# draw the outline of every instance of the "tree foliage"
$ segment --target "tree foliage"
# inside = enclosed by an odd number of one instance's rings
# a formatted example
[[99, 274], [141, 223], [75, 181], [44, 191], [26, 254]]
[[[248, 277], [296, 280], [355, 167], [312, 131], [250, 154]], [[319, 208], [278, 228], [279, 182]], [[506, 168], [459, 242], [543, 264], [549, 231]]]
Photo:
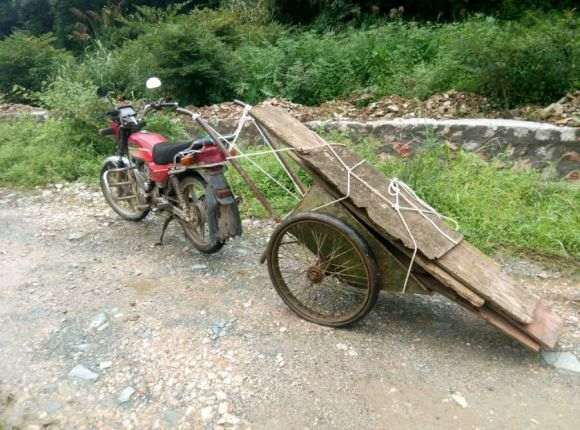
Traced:
[[508, 18], [514, 18], [529, 10], [571, 9], [578, 4], [573, 0], [417, 0], [413, 1], [391, 0], [267, 0], [267, 7], [275, 18], [283, 22], [291, 24], [308, 24], [316, 21], [320, 23], [334, 25], [375, 16], [383, 17], [387, 16], [439, 21], [443, 20], [460, 19], [471, 13], [480, 13], [491, 14]]
[[57, 66], [63, 62], [68, 56], [65, 52], [54, 47], [54, 39], [51, 35], [35, 36], [26, 32], [17, 32], [0, 41], [0, 91], [15, 101], [24, 101], [30, 98], [32, 93], [41, 89], [44, 82], [49, 82], [56, 70]]

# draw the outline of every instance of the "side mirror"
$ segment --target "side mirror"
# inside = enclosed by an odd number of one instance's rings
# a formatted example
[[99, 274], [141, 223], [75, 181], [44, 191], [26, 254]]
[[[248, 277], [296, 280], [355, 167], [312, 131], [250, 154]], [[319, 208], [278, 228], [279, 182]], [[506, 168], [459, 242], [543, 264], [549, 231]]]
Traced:
[[160, 79], [156, 77], [150, 77], [146, 82], [146, 87], [149, 89], [155, 89], [161, 87], [162, 84], [161, 83]]

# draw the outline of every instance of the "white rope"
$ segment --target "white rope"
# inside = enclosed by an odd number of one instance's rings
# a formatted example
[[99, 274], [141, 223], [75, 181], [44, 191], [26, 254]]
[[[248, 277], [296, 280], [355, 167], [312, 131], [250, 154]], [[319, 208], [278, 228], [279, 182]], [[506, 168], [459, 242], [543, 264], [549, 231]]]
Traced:
[[[394, 202], [391, 203], [391, 206], [396, 212], [404, 226], [413, 244], [413, 251], [401, 293], [405, 293], [412, 270], [418, 251], [418, 246], [415, 238], [402, 212], [406, 211], [417, 212], [431, 223], [440, 234], [456, 245], [458, 242], [441, 229], [427, 214], [429, 214], [452, 221], [455, 225], [456, 229], [459, 227], [457, 222], [449, 217], [440, 215], [438, 212], [423, 200], [417, 196], [415, 192], [406, 184], [397, 178], [393, 178], [389, 183], [387, 189], [390, 196], [394, 197]], [[408, 206], [401, 206], [401, 198], [405, 201]], [[411, 198], [405, 197], [406, 192]]]
[[365, 162], [365, 160], [361, 160], [360, 162], [353, 166], [349, 168], [345, 163], [344, 166], [347, 171], [347, 190], [346, 194], [342, 197], [333, 201], [327, 203], [310, 210], [317, 211], [328, 206], [335, 204], [350, 197], [351, 189], [351, 180], [354, 169], [355, 169]]
[[[331, 145], [327, 143], [320, 146], [326, 146], [347, 172], [347, 192], [341, 197], [318, 207], [312, 210], [314, 211], [318, 210], [349, 198], [352, 190], [351, 183], [353, 177], [358, 180], [373, 193], [391, 206], [396, 212], [405, 228], [410, 239], [413, 244], [413, 251], [403, 286], [402, 292], [405, 293], [418, 251], [418, 246], [415, 238], [403, 214], [405, 211], [418, 213], [432, 224], [432, 225], [441, 235], [454, 244], [459, 243], [441, 229], [428, 215], [432, 215], [452, 222], [458, 231], [459, 225], [454, 219], [440, 214], [432, 207], [419, 197], [417, 195], [412, 188], [397, 178], [393, 178], [389, 183], [387, 189], [389, 195], [395, 199], [393, 201], [387, 197], [353, 171], [367, 160], [362, 160], [354, 166], [349, 167]], [[405, 206], [401, 205], [401, 200], [405, 201]]]
[[290, 172], [287, 167], [282, 161], [276, 150], [275, 150], [270, 141], [259, 126], [257, 124], [253, 118], [251, 118], [252, 123], [253, 123], [261, 136], [263, 141], [265, 142], [286, 174], [292, 182], [296, 190], [303, 198], [304, 194], [300, 186], [294, 178], [294, 177]]
[[[252, 118], [247, 115], [252, 106], [246, 106], [241, 117], [240, 117], [233, 139], [229, 140], [213, 127], [208, 124], [208, 125], [217, 136], [222, 140], [228, 143], [230, 147], [235, 149], [239, 152], [239, 156], [228, 156], [226, 159], [245, 158], [256, 168], [293, 198], [299, 201], [302, 194], [299, 188], [290, 175], [284, 167], [280, 159], [276, 155], [275, 157], [285, 172], [291, 179], [299, 195], [289, 189], [252, 159], [252, 155], [264, 155], [264, 150], [260, 153], [249, 154], [245, 154], [237, 144], [238, 138], [246, 122], [250, 121], [255, 124]], [[270, 150], [265, 153], [272, 153], [276, 152], [268, 143], [267, 145]], [[269, 142], [262, 134], [259, 128], [256, 127], [266, 142]]]

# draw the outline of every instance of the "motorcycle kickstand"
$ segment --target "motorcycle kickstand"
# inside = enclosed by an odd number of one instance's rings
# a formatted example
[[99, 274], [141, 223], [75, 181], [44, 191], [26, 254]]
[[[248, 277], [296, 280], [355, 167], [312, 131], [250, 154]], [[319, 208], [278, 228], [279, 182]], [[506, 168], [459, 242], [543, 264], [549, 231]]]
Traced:
[[175, 219], [175, 215], [171, 214], [165, 220], [162, 229], [160, 237], [158, 242], [155, 243], [156, 246], [162, 246], [165, 233], [171, 221]]

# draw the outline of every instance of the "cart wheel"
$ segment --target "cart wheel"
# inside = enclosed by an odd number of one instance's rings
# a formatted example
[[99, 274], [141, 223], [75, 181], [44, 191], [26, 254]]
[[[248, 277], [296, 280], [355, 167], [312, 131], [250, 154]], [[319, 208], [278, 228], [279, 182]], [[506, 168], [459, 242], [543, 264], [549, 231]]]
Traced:
[[324, 214], [312, 213], [302, 213], [287, 219], [276, 229], [270, 240], [267, 254], [269, 274], [275, 289], [288, 306], [302, 318], [318, 324], [337, 327], [353, 323], [364, 317], [372, 308], [376, 302], [379, 289], [377, 281], [376, 263], [367, 244], [353, 229], [339, 219]]

